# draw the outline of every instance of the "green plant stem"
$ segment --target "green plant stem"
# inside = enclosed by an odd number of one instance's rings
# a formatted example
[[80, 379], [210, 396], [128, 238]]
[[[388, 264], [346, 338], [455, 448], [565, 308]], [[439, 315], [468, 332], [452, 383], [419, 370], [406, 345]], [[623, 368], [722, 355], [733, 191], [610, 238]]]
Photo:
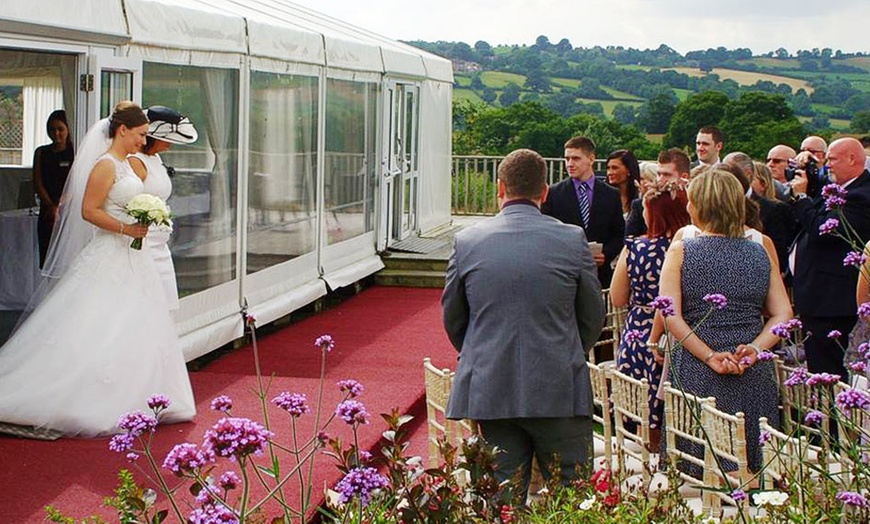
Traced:
[[169, 488], [163, 477], [160, 473], [159, 468], [154, 459], [151, 449], [149, 441], [145, 446], [144, 453], [153, 471], [155, 472], [157, 480], [162, 490], [167, 497], [173, 510], [180, 522], [185, 522], [186, 520], [183, 516], [174, 498], [173, 493]]

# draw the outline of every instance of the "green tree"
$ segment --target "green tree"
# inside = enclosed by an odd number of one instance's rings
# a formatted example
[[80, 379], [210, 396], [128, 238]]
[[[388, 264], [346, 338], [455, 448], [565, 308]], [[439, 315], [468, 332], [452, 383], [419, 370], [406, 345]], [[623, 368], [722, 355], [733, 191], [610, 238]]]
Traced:
[[741, 151], [755, 158], [762, 158], [770, 148], [778, 143], [791, 144], [800, 143], [807, 132], [795, 116], [782, 95], [759, 92], [746, 92], [736, 100], [728, 103], [719, 125], [726, 138], [725, 145], [726, 151]]
[[618, 103], [613, 107], [612, 115], [613, 119], [622, 124], [628, 125], [634, 123], [636, 119], [636, 113], [634, 107], [628, 104]]
[[850, 131], [862, 134], [870, 134], [870, 111], [860, 111], [853, 116], [850, 123]]
[[503, 89], [499, 97], [499, 102], [503, 107], [507, 107], [519, 101], [520, 93], [520, 88], [516, 83], [511, 82], [506, 85]]
[[726, 106], [729, 102], [729, 98], [724, 94], [716, 91], [707, 91], [694, 95], [692, 95], [677, 105], [669, 124], [663, 142], [664, 147], [689, 147], [693, 149], [698, 130], [702, 127], [709, 125], [717, 125], [724, 114]]
[[668, 93], [660, 93], [654, 96], [641, 106], [637, 116], [636, 124], [649, 133], [657, 134], [666, 132], [670, 121], [675, 112], [676, 106], [676, 98], [671, 91]]
[[496, 99], [496, 94], [494, 90], [489, 87], [485, 87], [481, 95], [481, 99], [488, 104], [494, 103]]
[[475, 73], [471, 75], [471, 79], [470, 88], [477, 90], [482, 90], [486, 87], [483, 82], [480, 73]]
[[550, 79], [546, 76], [541, 68], [535, 68], [527, 71], [524, 87], [534, 92], [544, 93], [548, 93], [552, 91]]

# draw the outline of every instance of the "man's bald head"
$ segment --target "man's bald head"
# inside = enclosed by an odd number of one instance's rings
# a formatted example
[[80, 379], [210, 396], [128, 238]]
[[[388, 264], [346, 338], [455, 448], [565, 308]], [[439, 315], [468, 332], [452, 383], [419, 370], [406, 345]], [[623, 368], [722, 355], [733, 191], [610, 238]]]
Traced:
[[788, 166], [788, 160], [793, 159], [796, 155], [795, 150], [787, 145], [779, 144], [769, 150], [766, 163], [771, 172], [772, 177], [782, 183], [786, 183], [785, 172]]
[[862, 174], [865, 169], [865, 162], [866, 156], [861, 142], [856, 139], [849, 137], [836, 140], [830, 145], [827, 156], [829, 169], [836, 183], [842, 185], [857, 177]]

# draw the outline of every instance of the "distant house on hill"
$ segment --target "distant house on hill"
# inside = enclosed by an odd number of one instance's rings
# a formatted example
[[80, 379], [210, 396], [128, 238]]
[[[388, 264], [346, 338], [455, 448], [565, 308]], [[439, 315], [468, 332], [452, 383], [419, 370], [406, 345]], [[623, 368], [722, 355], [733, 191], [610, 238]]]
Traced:
[[482, 71], [482, 67], [478, 63], [461, 59], [451, 59], [452, 67], [454, 72], [478, 72]]

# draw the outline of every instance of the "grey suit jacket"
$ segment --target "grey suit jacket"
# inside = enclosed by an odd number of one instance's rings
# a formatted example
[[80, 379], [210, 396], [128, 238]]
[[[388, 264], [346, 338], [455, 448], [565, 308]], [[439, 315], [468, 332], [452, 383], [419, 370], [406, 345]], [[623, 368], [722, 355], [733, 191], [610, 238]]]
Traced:
[[521, 418], [588, 416], [592, 414], [592, 392], [585, 354], [599, 337], [606, 316], [596, 269], [583, 229], [544, 215], [533, 205], [517, 204], [505, 207], [499, 214], [457, 234], [453, 253], [450, 258], [442, 301], [444, 326], [453, 345], [461, 354], [447, 409], [447, 417], [454, 419], [467, 418], [481, 420]]

